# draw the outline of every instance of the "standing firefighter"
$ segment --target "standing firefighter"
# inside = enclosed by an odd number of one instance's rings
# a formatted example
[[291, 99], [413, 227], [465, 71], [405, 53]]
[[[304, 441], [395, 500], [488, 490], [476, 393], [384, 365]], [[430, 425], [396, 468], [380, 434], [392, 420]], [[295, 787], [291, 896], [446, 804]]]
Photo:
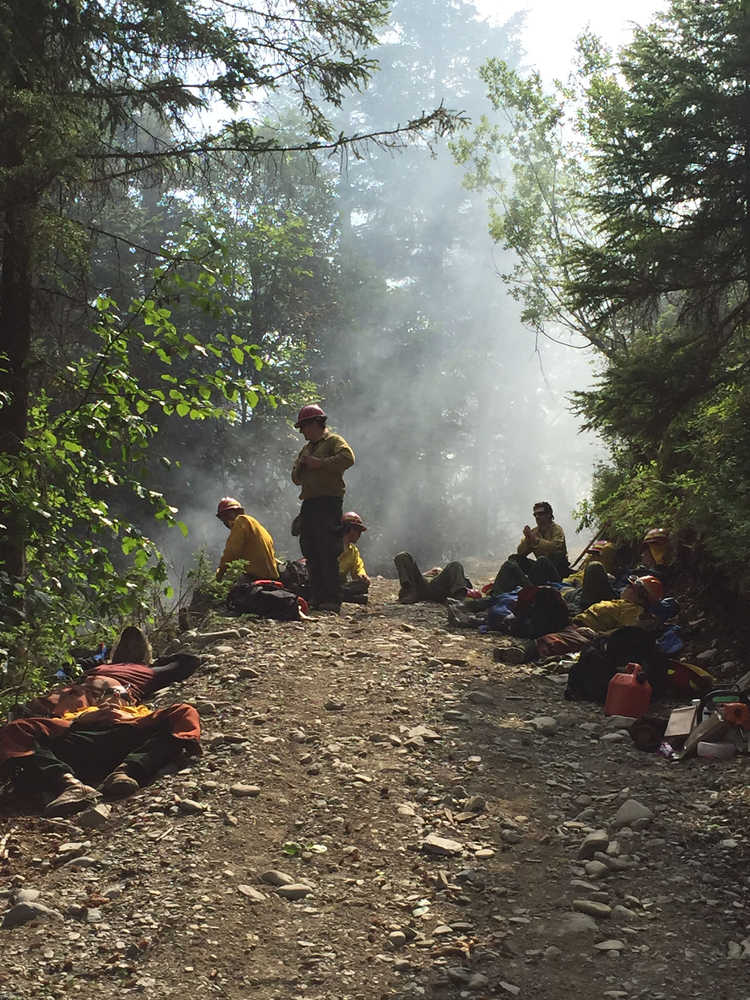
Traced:
[[354, 462], [354, 454], [344, 438], [328, 430], [326, 426], [327, 415], [320, 406], [313, 404], [302, 407], [295, 424], [307, 441], [293, 465], [291, 478], [294, 484], [301, 486], [300, 545], [309, 567], [311, 599], [311, 607], [326, 611], [338, 612], [340, 608], [338, 557], [341, 549], [341, 530], [343, 498], [345, 491], [343, 474]]

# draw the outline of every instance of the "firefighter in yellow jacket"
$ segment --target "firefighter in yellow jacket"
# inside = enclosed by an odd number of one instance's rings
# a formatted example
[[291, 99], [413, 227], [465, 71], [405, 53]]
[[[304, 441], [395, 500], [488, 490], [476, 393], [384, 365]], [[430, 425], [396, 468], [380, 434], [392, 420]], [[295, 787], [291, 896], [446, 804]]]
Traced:
[[310, 607], [332, 612], [339, 612], [341, 599], [339, 583], [338, 558], [340, 552], [342, 511], [345, 488], [343, 473], [354, 464], [354, 454], [344, 438], [326, 428], [327, 415], [318, 404], [309, 404], [301, 408], [295, 426], [304, 436], [306, 443], [295, 460], [291, 474], [292, 482], [301, 487], [300, 545], [309, 567], [311, 600]]
[[554, 520], [553, 509], [548, 501], [539, 501], [532, 506], [536, 527], [525, 526], [516, 553], [512, 554], [502, 565], [493, 584], [492, 591], [495, 595], [511, 591], [519, 586], [523, 587], [531, 585], [541, 586], [548, 582], [559, 582], [570, 573], [564, 530]]
[[619, 599], [601, 601], [593, 604], [572, 619], [573, 624], [579, 627], [587, 627], [598, 633], [611, 631], [624, 626], [653, 627], [656, 622], [650, 610], [663, 599], [663, 587], [660, 581], [652, 575], [631, 576]]
[[344, 514], [342, 518], [342, 550], [338, 558], [338, 566], [342, 600], [350, 603], [367, 604], [370, 581], [357, 545], [360, 535], [367, 529], [360, 515], [353, 510]]
[[252, 579], [278, 579], [278, 571], [272, 537], [259, 521], [245, 514], [244, 509], [238, 501], [231, 497], [224, 497], [219, 502], [216, 515], [230, 531], [216, 574], [216, 579], [221, 580], [225, 573], [229, 563], [241, 560], [245, 561], [245, 574]]
[[525, 526], [521, 540], [517, 548], [517, 556], [524, 558], [533, 555], [537, 558], [546, 557], [552, 561], [561, 576], [565, 576], [569, 570], [566, 543], [564, 532], [561, 526], [555, 522], [552, 508], [548, 501], [538, 501], [533, 508], [533, 515], [536, 523], [535, 527]]

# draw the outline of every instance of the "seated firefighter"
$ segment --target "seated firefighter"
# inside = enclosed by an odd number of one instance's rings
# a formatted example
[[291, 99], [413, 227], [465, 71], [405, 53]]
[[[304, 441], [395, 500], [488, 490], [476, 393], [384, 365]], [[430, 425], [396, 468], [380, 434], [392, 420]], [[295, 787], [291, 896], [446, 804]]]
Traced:
[[553, 509], [547, 500], [534, 503], [533, 512], [536, 527], [524, 526], [523, 533], [515, 554], [511, 555], [501, 567], [492, 588], [492, 594], [500, 594], [531, 585], [540, 586], [549, 582], [560, 582], [570, 571], [564, 530], [554, 520]]
[[650, 630], [658, 628], [660, 623], [654, 612], [663, 597], [663, 586], [657, 578], [649, 575], [641, 577], [631, 577], [620, 598], [616, 600], [599, 601], [572, 618], [569, 627], [560, 632], [549, 633], [534, 640], [495, 649], [495, 659], [501, 662], [516, 664], [556, 655], [561, 655], [581, 649], [597, 635], [627, 626]]
[[604, 538], [594, 540], [588, 547], [583, 555], [580, 564], [576, 570], [570, 572], [562, 581], [569, 586], [577, 587], [582, 584], [586, 568], [591, 562], [598, 562], [603, 566], [608, 574], [616, 576], [618, 563], [617, 554], [617, 544]]
[[649, 529], [645, 534], [642, 543], [640, 553], [640, 568], [644, 569], [663, 580], [668, 579], [672, 571], [674, 562], [674, 553], [669, 530], [658, 527]]
[[221, 580], [231, 562], [245, 560], [245, 576], [251, 580], [276, 580], [279, 576], [272, 537], [259, 521], [246, 514], [240, 502], [231, 497], [224, 497], [219, 501], [216, 516], [230, 531], [216, 574], [216, 579]]
[[200, 722], [196, 708], [183, 703], [154, 711], [139, 703], [142, 698], [171, 683], [190, 677], [200, 663], [198, 657], [178, 653], [150, 664], [151, 645], [139, 629], [128, 626], [113, 650], [113, 661], [87, 671], [80, 682], [60, 687], [25, 706], [30, 715], [0, 728], [0, 777], [10, 777], [18, 794], [42, 798], [47, 816], [69, 816], [96, 802], [101, 796], [93, 785], [102, 783], [101, 792], [112, 798], [129, 795], [151, 780], [162, 766], [182, 756], [199, 753]]
[[400, 584], [398, 599], [399, 603], [406, 604], [425, 602], [443, 603], [447, 598], [464, 598], [467, 590], [471, 588], [471, 581], [467, 579], [462, 564], [456, 561], [448, 563], [442, 570], [435, 570], [423, 576], [413, 557], [407, 552], [400, 552], [394, 558]]
[[338, 558], [338, 564], [341, 600], [345, 602], [363, 604], [367, 604], [370, 580], [366, 572], [365, 566], [358, 549], [357, 544], [362, 533], [367, 530], [366, 526], [359, 515], [353, 511], [342, 514], [342, 550]]
[[[570, 587], [563, 592], [563, 597], [570, 607], [573, 613], [584, 611], [592, 605], [600, 602], [614, 600], [617, 596], [610, 577], [604, 564], [596, 559], [589, 559], [586, 563], [579, 578], [581, 584]], [[569, 584], [572, 578], [568, 577], [563, 583]]]

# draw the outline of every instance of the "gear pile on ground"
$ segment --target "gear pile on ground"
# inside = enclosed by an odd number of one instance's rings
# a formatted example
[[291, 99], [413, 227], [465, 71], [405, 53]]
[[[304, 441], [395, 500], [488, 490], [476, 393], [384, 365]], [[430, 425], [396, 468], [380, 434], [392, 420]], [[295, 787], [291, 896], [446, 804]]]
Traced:
[[204, 754], [182, 771], [165, 774], [124, 802], [98, 806], [68, 820], [45, 820], [4, 801], [0, 838], [1, 998], [220, 997], [349, 1000], [515, 996], [556, 1000], [573, 996], [660, 1000], [743, 995], [750, 944], [747, 853], [748, 803], [742, 757], [722, 764], [698, 760], [677, 764], [636, 750], [618, 718], [604, 718], [600, 706], [563, 701], [564, 675], [532, 665], [509, 667], [492, 662], [492, 644], [476, 632], [450, 633], [440, 605], [398, 606], [392, 581], [375, 580], [368, 607], [303, 623], [237, 619], [220, 621], [215, 638], [189, 632], [182, 643], [206, 658], [192, 679], [158, 694], [156, 705], [189, 699], [202, 714]]

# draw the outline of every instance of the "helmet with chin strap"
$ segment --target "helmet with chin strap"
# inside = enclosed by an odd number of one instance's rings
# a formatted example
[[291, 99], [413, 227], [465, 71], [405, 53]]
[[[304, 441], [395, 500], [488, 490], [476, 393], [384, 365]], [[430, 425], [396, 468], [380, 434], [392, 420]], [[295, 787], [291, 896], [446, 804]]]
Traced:
[[645, 575], [639, 577], [633, 576], [628, 578], [631, 585], [640, 593], [646, 596], [649, 604], [656, 604], [662, 600], [664, 592], [662, 582], [656, 577], [652, 575]]
[[239, 513], [243, 513], [244, 509], [237, 499], [230, 497], [224, 497], [219, 501], [216, 514], [217, 518], [221, 519], [226, 514], [232, 511], [236, 511]]
[[342, 514], [342, 525], [345, 530], [349, 528], [355, 528], [361, 531], [366, 531], [367, 529], [362, 519], [358, 513], [354, 511], [350, 511]]
[[327, 418], [327, 414], [318, 404], [309, 404], [302, 407], [298, 414], [297, 420], [294, 426], [299, 430], [303, 423], [312, 420], [319, 420], [324, 423]]

